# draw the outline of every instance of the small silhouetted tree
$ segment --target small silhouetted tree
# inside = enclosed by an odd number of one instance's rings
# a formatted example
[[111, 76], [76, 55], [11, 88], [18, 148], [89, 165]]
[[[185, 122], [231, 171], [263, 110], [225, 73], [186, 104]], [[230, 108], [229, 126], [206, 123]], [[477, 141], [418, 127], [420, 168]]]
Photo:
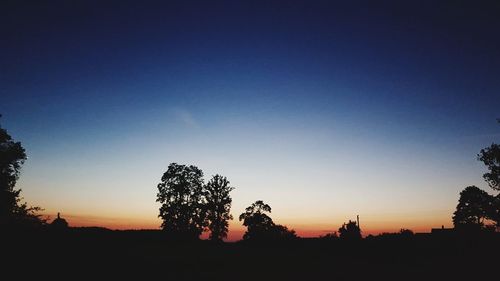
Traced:
[[157, 185], [158, 191], [156, 201], [162, 204], [159, 210], [159, 216], [163, 221], [161, 226], [166, 233], [171, 237], [179, 239], [198, 239], [203, 230], [207, 225], [205, 200], [204, 195], [203, 172], [197, 167], [192, 165], [188, 166], [175, 163], [171, 163], [168, 167], [167, 171], [162, 175], [161, 182]]
[[357, 240], [362, 238], [360, 229], [356, 222], [357, 221], [353, 221], [349, 220], [350, 221], [346, 224], [344, 223], [339, 229], [339, 237], [342, 239], [353, 240]]
[[244, 210], [246, 211], [239, 216], [239, 220], [244, 222], [242, 224], [248, 228], [242, 239], [257, 241], [284, 240], [293, 239], [297, 237], [294, 230], [289, 230], [286, 226], [275, 224], [271, 218], [265, 213], [271, 213], [271, 207], [263, 202], [262, 200], [258, 200]]
[[205, 193], [207, 216], [209, 222], [208, 227], [210, 231], [209, 239], [216, 241], [221, 241], [222, 239], [227, 237], [228, 227], [228, 221], [232, 219], [230, 211], [232, 200], [229, 194], [234, 188], [229, 185], [230, 183], [227, 178], [216, 174], [205, 186]]
[[37, 213], [42, 210], [40, 207], [34, 207], [28, 206], [20, 195], [21, 189], [15, 189], [15, 185], [19, 177], [21, 167], [27, 158], [25, 151], [20, 142], [15, 142], [5, 129], [0, 126], [0, 229], [39, 226], [45, 224], [45, 220]]
[[460, 194], [459, 202], [453, 216], [453, 221], [455, 228], [468, 230], [481, 229], [484, 227], [484, 219], [488, 217], [488, 215], [491, 211], [493, 197], [484, 191], [475, 186], [467, 186]]

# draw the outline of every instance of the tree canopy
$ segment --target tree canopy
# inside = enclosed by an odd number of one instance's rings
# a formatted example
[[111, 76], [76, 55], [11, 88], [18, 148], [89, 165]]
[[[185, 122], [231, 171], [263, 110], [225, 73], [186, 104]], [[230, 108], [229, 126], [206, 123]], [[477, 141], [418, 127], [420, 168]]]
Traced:
[[484, 220], [489, 217], [492, 211], [493, 197], [484, 191], [475, 186], [467, 186], [460, 194], [459, 202], [453, 216], [453, 222], [456, 229], [480, 229], [484, 227]]
[[168, 167], [167, 171], [162, 175], [161, 182], [157, 185], [158, 191], [156, 201], [162, 204], [159, 211], [159, 216], [163, 221], [161, 226], [170, 236], [181, 239], [197, 239], [207, 225], [206, 204], [204, 196], [203, 173], [198, 167], [192, 165], [188, 166], [175, 163], [171, 163]]
[[255, 241], [258, 240], [279, 240], [296, 238], [295, 230], [290, 230], [285, 226], [275, 224], [271, 218], [265, 213], [271, 213], [271, 207], [263, 202], [262, 200], [258, 200], [245, 209], [245, 212], [239, 216], [239, 220], [244, 222], [242, 224], [248, 228], [242, 239]]
[[42, 208], [28, 206], [21, 196], [21, 190], [14, 188], [19, 177], [21, 168], [27, 158], [26, 153], [20, 142], [14, 141], [7, 131], [0, 126], [0, 226], [14, 228], [39, 226], [46, 223], [37, 212]]
[[478, 155], [478, 160], [482, 161], [488, 168], [488, 172], [483, 175], [483, 177], [490, 187], [496, 191], [500, 191], [500, 145], [498, 144], [492, 143], [489, 147], [482, 149]]
[[214, 175], [206, 185], [204, 183], [202, 170], [195, 166], [191, 165], [180, 165], [176, 163], [171, 163], [158, 184], [157, 202], [162, 204], [159, 211], [159, 216], [163, 221], [161, 226], [170, 237], [183, 240], [198, 239], [202, 232], [208, 229], [210, 233], [209, 239], [219, 241], [227, 237], [228, 227], [228, 220], [232, 219], [230, 212], [232, 200], [229, 194], [234, 188], [229, 185], [230, 183], [227, 178], [220, 175]]
[[357, 221], [353, 221], [349, 220], [348, 224], [344, 223], [339, 229], [339, 236], [341, 239], [354, 240], [360, 239], [362, 238], [360, 229], [356, 222]]
[[[500, 191], [500, 144], [493, 143], [488, 147], [482, 149], [478, 155], [478, 160], [482, 162], [487, 166], [488, 172], [482, 175], [483, 177], [488, 184], [492, 189], [496, 191]], [[495, 222], [498, 228], [500, 225], [500, 193], [495, 196], [496, 197], [488, 195], [488, 199], [483, 202], [484, 206], [482, 206], [483, 211], [487, 212], [486, 217]], [[466, 208], [470, 209], [473, 208], [477, 209], [477, 206], [461, 206], [462, 208]], [[470, 210], [469, 212], [477, 213], [479, 210]], [[497, 122], [500, 123], [500, 119], [497, 119]], [[461, 213], [465, 213], [462, 210]], [[458, 212], [458, 205], [457, 210]]]
[[205, 193], [207, 216], [209, 222], [208, 227], [210, 234], [209, 238], [212, 240], [219, 241], [227, 237], [228, 227], [228, 221], [232, 219], [230, 211], [232, 200], [229, 193], [235, 188], [229, 186], [230, 182], [224, 177], [217, 174], [205, 185]]
[[247, 227], [247, 230], [242, 238], [245, 239], [258, 238], [262, 236], [274, 226], [274, 223], [270, 217], [266, 213], [271, 213], [271, 207], [267, 204], [265, 204], [262, 200], [258, 200], [245, 209], [245, 212], [239, 216], [239, 220], [243, 221], [243, 225]]

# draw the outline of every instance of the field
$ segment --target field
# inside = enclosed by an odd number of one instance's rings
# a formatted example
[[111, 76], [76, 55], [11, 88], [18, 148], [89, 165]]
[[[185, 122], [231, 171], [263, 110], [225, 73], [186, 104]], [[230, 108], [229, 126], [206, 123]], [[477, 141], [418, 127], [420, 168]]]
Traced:
[[7, 268], [22, 276], [52, 277], [81, 278], [129, 278], [175, 280], [388, 280], [482, 280], [495, 280], [498, 270], [498, 255], [500, 248], [500, 238], [498, 234], [492, 233], [486, 235], [461, 237], [453, 236], [417, 235], [409, 237], [391, 236], [352, 241], [319, 239], [299, 239], [295, 241], [260, 244], [243, 242], [217, 244], [207, 241], [181, 242], [167, 241], [160, 231], [112, 231], [100, 229], [71, 229], [63, 233], [43, 232], [9, 236]]

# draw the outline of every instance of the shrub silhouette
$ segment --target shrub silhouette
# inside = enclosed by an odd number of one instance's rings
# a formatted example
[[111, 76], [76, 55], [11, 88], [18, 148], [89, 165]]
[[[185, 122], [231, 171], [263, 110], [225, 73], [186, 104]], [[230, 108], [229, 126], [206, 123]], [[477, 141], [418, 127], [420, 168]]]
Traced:
[[291, 240], [297, 238], [296, 232], [292, 229], [287, 229], [289, 228], [283, 225], [276, 224], [271, 230], [269, 234], [270, 239], [275, 240]]
[[52, 221], [50, 225], [52, 229], [57, 230], [64, 230], [68, 228], [68, 224], [66, 220], [65, 219], [60, 217], [60, 213], [58, 213], [57, 216], [57, 218]]
[[360, 229], [356, 222], [357, 221], [353, 221], [349, 220], [349, 221], [346, 225], [345, 223], [339, 228], [338, 233], [339, 231], [339, 236], [341, 239], [352, 240], [358, 240], [362, 238]]
[[332, 233], [328, 233], [324, 235], [320, 236], [320, 238], [328, 240], [332, 240], [337, 239], [339, 238], [337, 232], [330, 232]]
[[414, 236], [414, 232], [412, 230], [408, 229], [401, 229], [398, 234], [403, 237], [410, 237]]

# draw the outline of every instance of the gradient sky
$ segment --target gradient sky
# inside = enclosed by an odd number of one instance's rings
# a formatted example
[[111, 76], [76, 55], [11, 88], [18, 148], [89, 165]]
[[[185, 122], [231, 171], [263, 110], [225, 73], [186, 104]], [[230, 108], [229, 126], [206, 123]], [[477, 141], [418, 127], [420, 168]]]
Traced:
[[[415, 231], [429, 231], [431, 227], [451, 226], [451, 215], [457, 203], [459, 192], [468, 185], [476, 185], [492, 193], [482, 178], [485, 168], [475, 158], [480, 149], [500, 139], [500, 128], [494, 120], [500, 116], [500, 4], [485, 2], [481, 5], [471, 3], [424, 1], [410, 5], [398, 2], [342, 4], [331, 1], [257, 1], [149, 2], [33, 1], [3, 1], [0, 5], [0, 109], [2, 126], [26, 148], [28, 156], [18, 183], [27, 202], [44, 207], [46, 214], [62, 213], [72, 225], [98, 225], [113, 228], [159, 228], [156, 186], [169, 163], [193, 164], [203, 169], [206, 179], [217, 173], [227, 176], [234, 188], [232, 213], [236, 217], [251, 203], [260, 198], [271, 205], [273, 220], [297, 230], [300, 235], [313, 236], [336, 230], [344, 222], [359, 215], [364, 234], [409, 228]], [[230, 239], [241, 238], [242, 224], [235, 219], [230, 226]]]

